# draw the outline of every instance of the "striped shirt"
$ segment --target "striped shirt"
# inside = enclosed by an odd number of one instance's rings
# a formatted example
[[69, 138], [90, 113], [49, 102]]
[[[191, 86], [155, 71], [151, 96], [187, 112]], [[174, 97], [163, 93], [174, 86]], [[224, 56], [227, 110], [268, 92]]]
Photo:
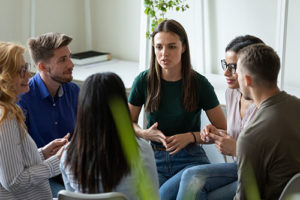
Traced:
[[[10, 200], [14, 199], [31, 200], [39, 199], [37, 200], [52, 199], [51, 191], [48, 179], [59, 174], [60, 173], [59, 166], [59, 160], [57, 156], [53, 156], [45, 160], [40, 149], [38, 150], [36, 145], [30, 136], [27, 132], [21, 143], [20, 142], [20, 127], [15, 117], [11, 119], [5, 119], [0, 125], [0, 199]], [[1, 115], [2, 110], [0, 110]]]

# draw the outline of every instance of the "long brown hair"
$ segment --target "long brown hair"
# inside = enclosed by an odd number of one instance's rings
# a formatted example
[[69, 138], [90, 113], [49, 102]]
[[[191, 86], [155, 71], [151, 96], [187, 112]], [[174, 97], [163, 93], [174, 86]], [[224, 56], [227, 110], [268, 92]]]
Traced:
[[88, 77], [81, 88], [78, 101], [78, 108], [76, 125], [73, 136], [68, 148], [65, 166], [70, 165], [70, 168], [73, 175], [83, 193], [99, 193], [100, 179], [101, 181], [104, 192], [109, 192], [117, 186], [122, 178], [124, 176], [129, 173], [130, 169], [123, 151], [120, 140], [112, 114], [108, 104], [109, 98], [116, 95], [127, 105], [127, 99], [124, 85], [120, 78], [115, 73], [100, 73]]
[[26, 126], [24, 122], [25, 117], [22, 111], [17, 104], [17, 98], [13, 80], [17, 76], [19, 76], [19, 72], [21, 68], [21, 58], [25, 51], [24, 47], [20, 45], [8, 42], [0, 42], [0, 106], [3, 111], [0, 117], [0, 124], [6, 119], [11, 119], [15, 116], [20, 126], [21, 142], [25, 135]]
[[180, 40], [185, 48], [185, 52], [181, 54], [182, 72], [183, 106], [185, 110], [189, 112], [194, 111], [197, 107], [197, 95], [196, 82], [194, 72], [191, 65], [190, 56], [189, 44], [187, 35], [184, 29], [181, 24], [174, 20], [163, 20], [157, 27], [154, 31], [152, 35], [152, 50], [150, 67], [147, 84], [147, 98], [145, 106], [147, 112], [152, 112], [157, 110], [159, 106], [161, 99], [161, 79], [162, 74], [161, 67], [157, 61], [155, 53], [154, 44], [154, 38], [157, 33], [162, 32], [170, 32], [174, 33], [179, 36]]

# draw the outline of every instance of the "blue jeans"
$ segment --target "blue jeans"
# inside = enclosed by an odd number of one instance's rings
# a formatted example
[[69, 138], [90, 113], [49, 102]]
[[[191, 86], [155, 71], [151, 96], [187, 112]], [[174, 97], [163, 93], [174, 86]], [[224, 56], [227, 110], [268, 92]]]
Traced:
[[[210, 163], [202, 147], [198, 146], [200, 145], [191, 144], [181, 150], [177, 153], [173, 155], [169, 155], [169, 152], [157, 150], [154, 150], [154, 152], [157, 168], [159, 180], [160, 188], [159, 190], [160, 194], [160, 198], [163, 200], [176, 199], [177, 194], [182, 174], [184, 170], [190, 167]], [[151, 144], [154, 145], [156, 144]]]
[[223, 163], [209, 164], [197, 166], [192, 167], [185, 170], [182, 175], [179, 189], [177, 197], [177, 200], [182, 200], [187, 198], [192, 199], [197, 199], [201, 200], [210, 199], [223, 199], [221, 200], [231, 199], [232, 200], [236, 192], [237, 184], [237, 165], [234, 161], [234, 163]]
[[57, 198], [58, 194], [59, 191], [61, 190], [65, 190], [65, 187], [63, 182], [62, 181], [61, 179], [60, 181], [61, 176], [59, 175], [55, 177], [49, 179], [49, 182], [53, 198]]

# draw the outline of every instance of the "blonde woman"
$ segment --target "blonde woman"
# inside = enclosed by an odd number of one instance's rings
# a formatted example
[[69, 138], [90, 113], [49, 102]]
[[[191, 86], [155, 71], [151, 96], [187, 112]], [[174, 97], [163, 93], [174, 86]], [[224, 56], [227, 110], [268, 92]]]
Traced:
[[0, 199], [20, 199], [24, 200], [29, 199], [52, 199], [52, 196], [48, 179], [59, 174], [59, 161], [63, 151], [63, 146], [67, 141], [68, 135], [64, 138], [55, 140], [38, 150], [36, 145], [28, 133], [24, 121], [25, 118], [23, 113], [16, 103], [19, 95], [29, 91], [28, 83], [30, 76], [28, 69], [29, 65], [25, 62], [24, 57], [25, 48], [23, 46], [7, 42], [0, 42]]

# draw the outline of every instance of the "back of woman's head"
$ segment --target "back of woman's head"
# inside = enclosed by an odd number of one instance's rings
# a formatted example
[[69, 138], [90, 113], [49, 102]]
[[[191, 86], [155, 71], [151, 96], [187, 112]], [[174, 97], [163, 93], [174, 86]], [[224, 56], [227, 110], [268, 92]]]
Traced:
[[127, 99], [124, 85], [121, 79], [114, 73], [100, 73], [88, 77], [81, 88], [78, 101], [78, 108], [76, 125], [73, 137], [70, 143], [67, 155], [67, 160], [66, 165], [69, 164], [73, 173], [79, 184], [83, 192], [94, 193], [99, 192], [99, 180], [101, 180], [102, 186], [105, 192], [109, 192], [120, 182], [121, 178], [129, 172], [129, 166], [124, 155], [119, 137], [113, 117], [108, 103], [111, 97], [118, 96], [127, 106]]
[[14, 78], [19, 75], [19, 72], [21, 68], [21, 58], [25, 51], [24, 47], [20, 45], [8, 42], [0, 42], [0, 106], [2, 107], [2, 111], [0, 119], [0, 124], [7, 117], [9, 118], [15, 116], [20, 124], [25, 127], [24, 122], [24, 116], [22, 112], [16, 104], [17, 99], [14, 82]]
[[264, 43], [262, 40], [257, 37], [250, 35], [246, 35], [244, 36], [239, 36], [235, 38], [229, 43], [225, 49], [225, 52], [230, 51], [234, 51], [232, 52], [238, 53], [241, 49], [245, 47], [253, 44]]

